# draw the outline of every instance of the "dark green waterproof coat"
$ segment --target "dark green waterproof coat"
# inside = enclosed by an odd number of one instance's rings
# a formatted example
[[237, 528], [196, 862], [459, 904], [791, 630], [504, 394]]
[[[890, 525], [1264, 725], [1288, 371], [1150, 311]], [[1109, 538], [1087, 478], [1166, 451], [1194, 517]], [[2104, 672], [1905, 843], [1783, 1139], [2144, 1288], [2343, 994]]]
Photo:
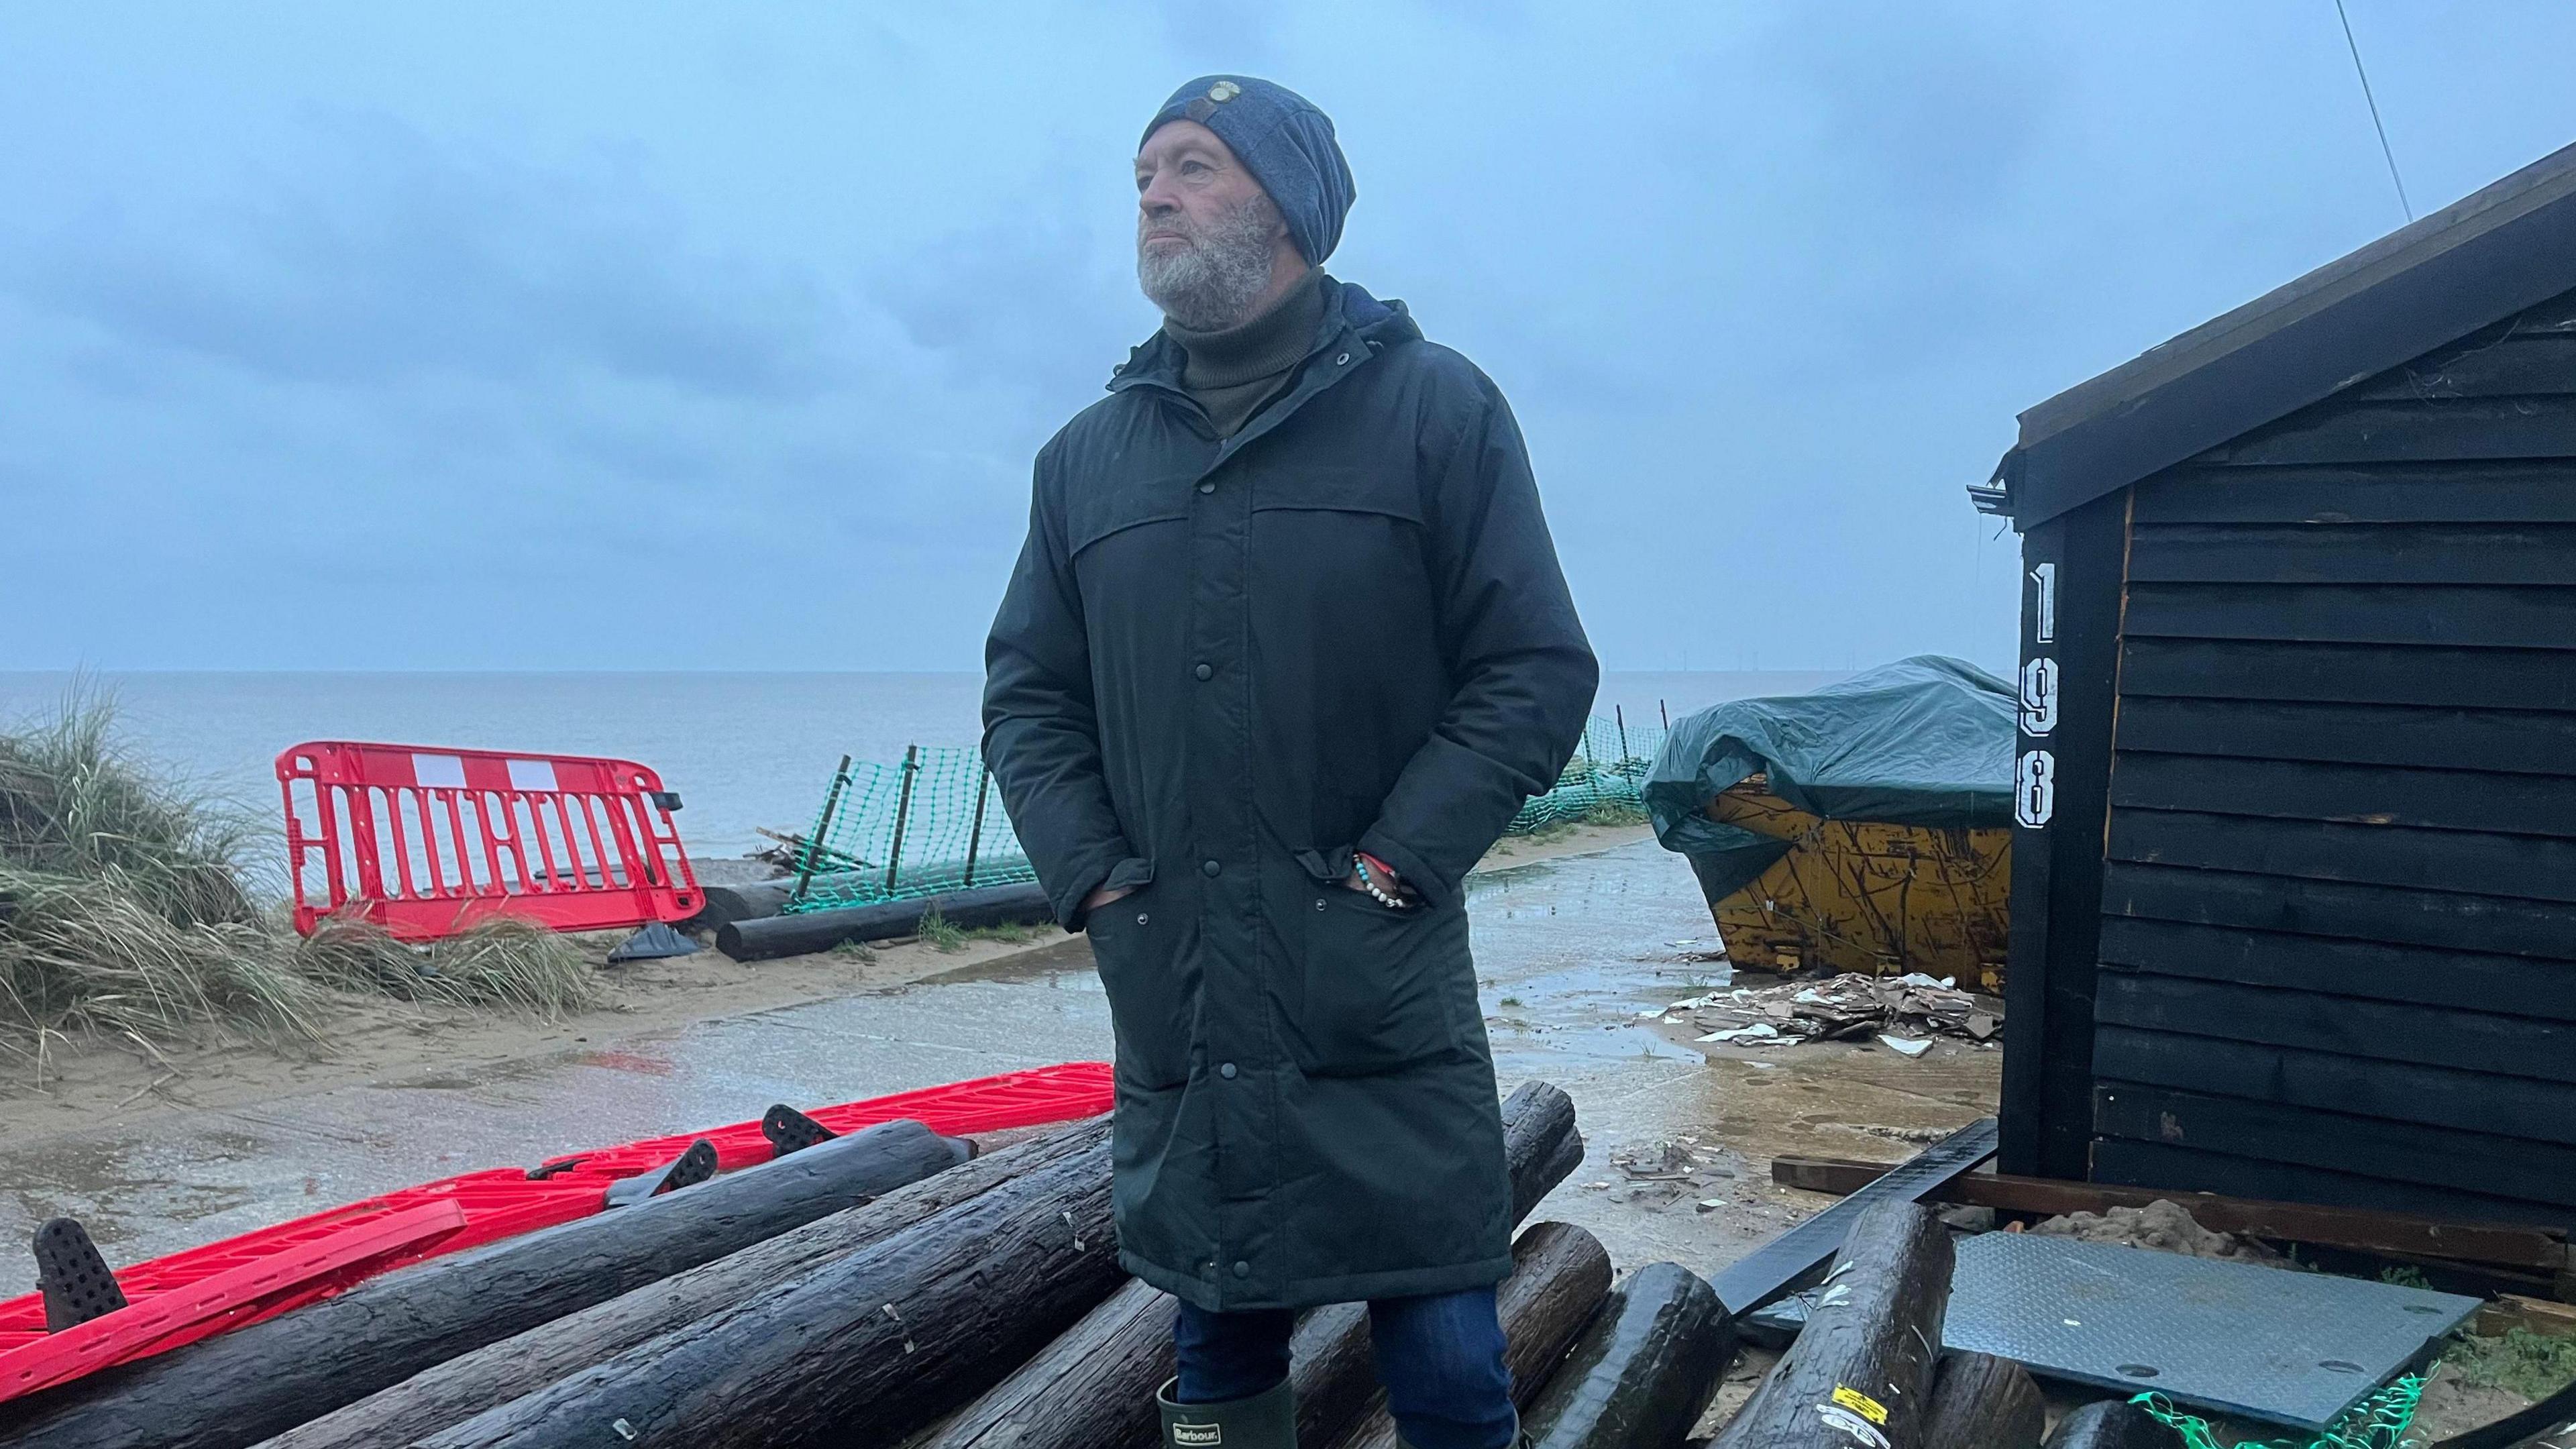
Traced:
[[[1427, 342], [1401, 307], [1331, 281], [1323, 326], [1288, 390], [1223, 441], [1180, 385], [1182, 353], [1158, 333], [1038, 455], [1029, 535], [988, 641], [984, 747], [1012, 821], [1063, 924], [1089, 932], [1116, 1031], [1115, 1206], [1124, 1265], [1140, 1278], [1210, 1310], [1228, 1311], [1445, 1292], [1497, 1282], [1509, 1269], [1509, 1197], [1495, 1084], [1470, 955], [1462, 879], [1529, 796], [1553, 786], [1586, 721], [1598, 674], [1560, 571], [1517, 427], [1493, 383], [1458, 353]], [[1356, 848], [1390, 864], [1422, 899], [1399, 912], [1343, 886]], [[1134, 891], [1085, 920], [1081, 902], [1103, 885]]]

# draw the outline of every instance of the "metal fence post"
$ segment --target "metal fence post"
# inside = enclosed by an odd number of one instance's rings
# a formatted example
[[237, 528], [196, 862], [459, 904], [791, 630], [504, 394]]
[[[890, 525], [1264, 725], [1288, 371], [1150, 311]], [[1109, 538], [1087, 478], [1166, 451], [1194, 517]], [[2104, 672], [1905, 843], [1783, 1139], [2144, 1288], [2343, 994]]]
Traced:
[[793, 902], [802, 902], [823, 849], [823, 843], [834, 819], [845, 788], [848, 782], [852, 758], [845, 753], [839, 764], [822, 815], [806, 845], [805, 857], [801, 865], [798, 882], [789, 899]]
[[989, 769], [982, 768], [979, 760], [978, 788], [961, 888], [971, 887], [979, 848], [981, 829], [991, 777]]
[[909, 807], [919, 769], [919, 745], [908, 745], [902, 768], [897, 814], [890, 846], [885, 888], [889, 896], [894, 891], [908, 816]]

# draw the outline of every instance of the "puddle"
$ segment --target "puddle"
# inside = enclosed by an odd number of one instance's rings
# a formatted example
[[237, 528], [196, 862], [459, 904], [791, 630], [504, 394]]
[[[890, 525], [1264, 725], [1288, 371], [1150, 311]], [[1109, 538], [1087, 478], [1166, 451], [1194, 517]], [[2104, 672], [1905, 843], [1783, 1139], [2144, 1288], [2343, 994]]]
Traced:
[[1073, 973], [1090, 974], [1092, 962], [1087, 939], [1072, 935], [1052, 945], [990, 961], [964, 965], [924, 977], [916, 983], [887, 989], [881, 994], [896, 995], [928, 986], [987, 981], [1056, 983], [1051, 979]]

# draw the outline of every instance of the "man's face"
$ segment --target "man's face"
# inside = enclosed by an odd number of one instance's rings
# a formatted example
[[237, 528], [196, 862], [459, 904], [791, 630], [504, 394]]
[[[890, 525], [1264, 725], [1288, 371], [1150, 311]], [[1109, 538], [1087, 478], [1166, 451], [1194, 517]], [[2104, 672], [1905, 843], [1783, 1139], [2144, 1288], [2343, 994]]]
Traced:
[[1157, 129], [1147, 140], [1134, 161], [1139, 198], [1138, 241], [1140, 261], [1178, 253], [1223, 227], [1232, 216], [1267, 201], [1266, 193], [1221, 139], [1200, 123], [1178, 119]]
[[1195, 122], [1175, 121], [1156, 130], [1136, 157], [1136, 179], [1139, 190], [1138, 275], [1143, 290], [1174, 322], [1198, 330], [1218, 330], [1245, 320], [1268, 290], [1283, 252], [1290, 254], [1284, 221], [1266, 192], [1213, 132]]

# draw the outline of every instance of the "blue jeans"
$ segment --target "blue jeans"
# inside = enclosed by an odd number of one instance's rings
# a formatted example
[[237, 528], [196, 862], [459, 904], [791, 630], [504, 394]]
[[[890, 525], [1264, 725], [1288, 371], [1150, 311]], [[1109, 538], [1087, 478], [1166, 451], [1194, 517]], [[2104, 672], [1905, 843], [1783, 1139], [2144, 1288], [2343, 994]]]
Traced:
[[[1398, 1429], [1414, 1449], [1509, 1449], [1518, 1425], [1492, 1287], [1431, 1296], [1373, 1301], [1369, 1306], [1375, 1363]], [[1182, 1303], [1175, 1323], [1179, 1400], [1184, 1403], [1223, 1403], [1258, 1395], [1288, 1375], [1294, 1314], [1284, 1310], [1213, 1314]]]

